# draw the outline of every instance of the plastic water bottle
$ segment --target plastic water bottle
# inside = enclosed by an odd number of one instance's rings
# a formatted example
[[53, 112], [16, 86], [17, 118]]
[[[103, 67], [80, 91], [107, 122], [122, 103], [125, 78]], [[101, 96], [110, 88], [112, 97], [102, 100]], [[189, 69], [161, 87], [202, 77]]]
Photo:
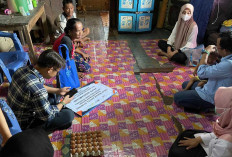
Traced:
[[28, 10], [27, 0], [17, 0], [15, 1], [18, 9], [21, 14], [22, 14], [21, 11], [23, 12], [21, 8], [21, 10], [18, 8], [23, 7], [24, 11], [26, 14], [26, 15], [30, 15], [29, 8]]
[[19, 12], [19, 11], [16, 4], [15, 0], [7, 0], [8, 8], [13, 12]]
[[33, 6], [35, 9], [37, 6], [37, 0], [32, 0]]
[[28, 8], [29, 10], [33, 10], [33, 7], [32, 0], [27, 0]]
[[23, 16], [27, 16], [26, 12], [25, 11], [23, 6], [21, 6], [20, 5], [19, 10], [22, 15]]

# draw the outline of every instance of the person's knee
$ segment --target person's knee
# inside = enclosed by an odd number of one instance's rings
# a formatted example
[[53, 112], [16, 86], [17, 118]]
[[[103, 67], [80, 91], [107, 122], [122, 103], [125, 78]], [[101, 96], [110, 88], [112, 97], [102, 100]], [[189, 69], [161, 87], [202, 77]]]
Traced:
[[74, 118], [74, 112], [72, 110], [68, 109], [64, 109], [63, 113], [64, 115], [65, 120], [67, 124], [69, 123], [73, 123], [72, 122]]
[[161, 48], [163, 47], [164, 43], [164, 41], [163, 40], [159, 40], [158, 43], [158, 47]]
[[176, 105], [179, 105], [179, 103], [181, 96], [180, 92], [176, 92], [178, 93], [175, 93], [173, 99], [174, 97], [174, 101]]
[[183, 52], [179, 52], [175, 54], [170, 58], [170, 59], [175, 62], [180, 63], [178, 64], [183, 64], [183, 65], [187, 63], [185, 63], [187, 59], [187, 57]]
[[183, 106], [183, 102], [185, 102], [185, 92], [187, 91], [181, 91], [174, 94], [174, 100], [175, 104], [179, 107]]
[[176, 147], [172, 146], [169, 151], [168, 156], [169, 157], [178, 157], [179, 152], [177, 148], [176, 150]]
[[189, 81], [185, 81], [184, 83], [183, 81], [182, 88], [183, 89], [185, 89]]

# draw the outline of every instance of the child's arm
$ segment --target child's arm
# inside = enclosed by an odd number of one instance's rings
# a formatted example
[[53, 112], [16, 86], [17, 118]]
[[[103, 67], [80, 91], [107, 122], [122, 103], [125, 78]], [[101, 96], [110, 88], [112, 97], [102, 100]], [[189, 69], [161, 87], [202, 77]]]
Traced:
[[207, 82], [208, 81], [200, 81], [197, 86], [202, 88]]
[[191, 78], [187, 85], [185, 89], [182, 90], [187, 90], [191, 89], [191, 88], [194, 83], [195, 82], [199, 80], [197, 76], [196, 76], [192, 78]]
[[198, 66], [196, 66], [194, 71], [193, 74], [195, 77], [197, 75], [197, 71], [199, 66], [199, 62], [197, 65]]

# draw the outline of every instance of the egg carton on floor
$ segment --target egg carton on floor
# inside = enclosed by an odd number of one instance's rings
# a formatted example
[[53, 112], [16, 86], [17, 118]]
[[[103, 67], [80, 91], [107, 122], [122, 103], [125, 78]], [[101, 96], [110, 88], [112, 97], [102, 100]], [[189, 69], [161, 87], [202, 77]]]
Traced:
[[65, 143], [62, 149], [63, 156], [66, 157], [74, 157], [93, 156], [100, 156], [104, 155], [101, 131], [87, 131], [89, 132], [73, 133], [66, 136]]

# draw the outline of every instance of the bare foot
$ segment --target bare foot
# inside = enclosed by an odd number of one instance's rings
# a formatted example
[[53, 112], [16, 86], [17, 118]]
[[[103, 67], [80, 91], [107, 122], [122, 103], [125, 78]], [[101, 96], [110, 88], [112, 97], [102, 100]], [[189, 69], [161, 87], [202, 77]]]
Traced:
[[78, 78], [80, 79], [84, 78], [85, 74], [82, 72], [78, 72]]

